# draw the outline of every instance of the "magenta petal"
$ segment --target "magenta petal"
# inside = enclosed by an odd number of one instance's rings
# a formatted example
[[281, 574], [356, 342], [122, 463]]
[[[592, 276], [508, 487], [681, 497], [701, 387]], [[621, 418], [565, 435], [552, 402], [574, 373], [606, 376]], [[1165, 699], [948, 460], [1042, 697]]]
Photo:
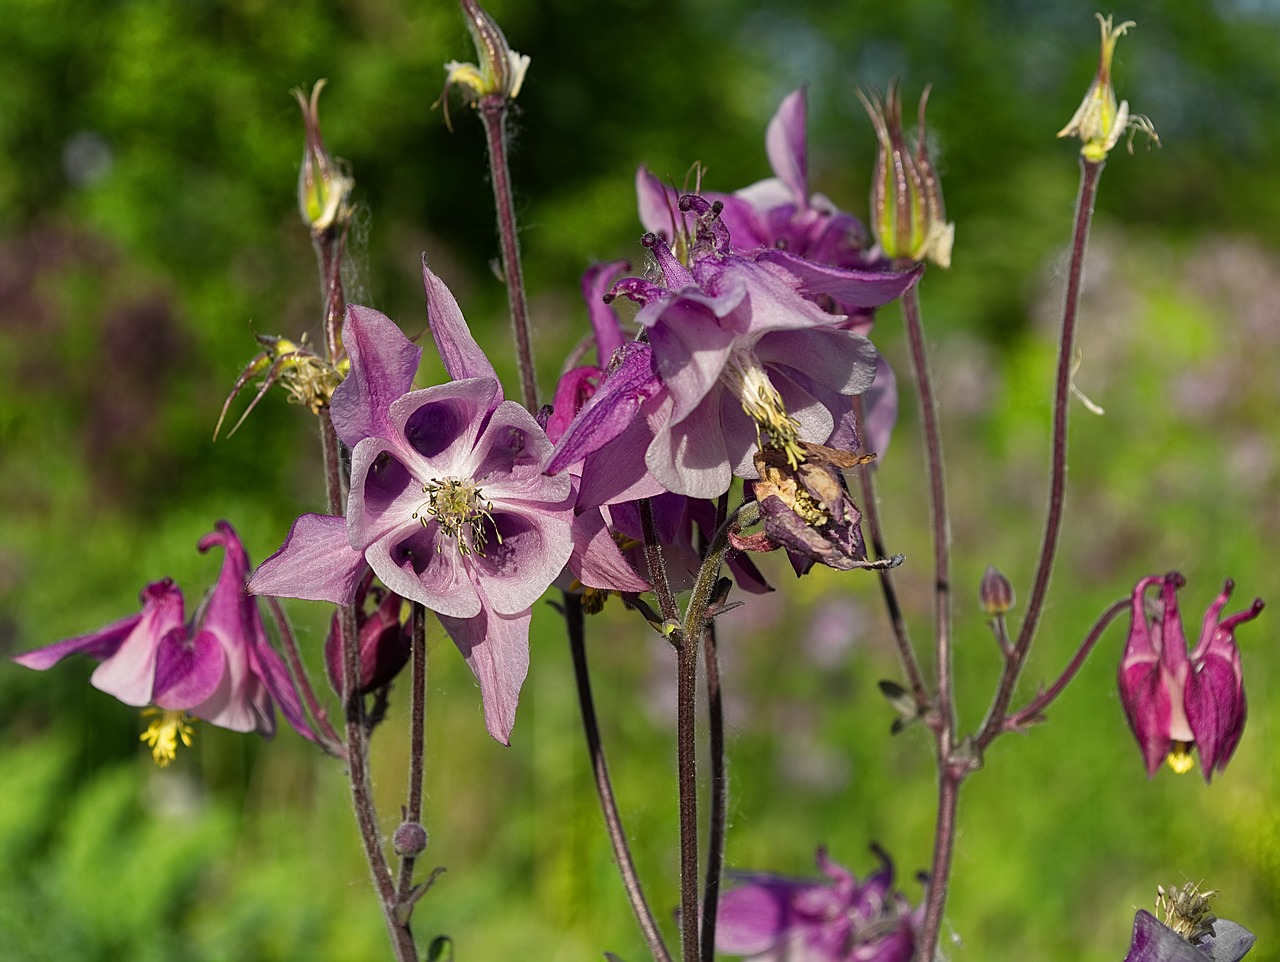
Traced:
[[768, 126], [766, 134], [766, 151], [774, 171], [780, 180], [790, 188], [796, 204], [802, 206], [807, 203], [806, 98], [806, 89], [802, 87], [785, 97]]
[[797, 920], [790, 908], [790, 899], [810, 883], [787, 880], [773, 876], [762, 875], [749, 878], [745, 884], [725, 892], [721, 897], [717, 915], [716, 948], [718, 952], [731, 955], [754, 956], [764, 953], [786, 940]]
[[223, 680], [226, 666], [226, 659], [221, 645], [211, 632], [199, 631], [189, 643], [184, 632], [174, 631], [165, 636], [158, 647], [155, 671], [155, 683], [152, 700], [159, 707], [168, 710], [190, 710], [211, 696]]
[[376, 310], [353, 305], [348, 307], [343, 332], [343, 343], [351, 362], [350, 373], [333, 393], [331, 415], [335, 430], [344, 443], [353, 448], [364, 437], [393, 437], [387, 415], [390, 404], [410, 389], [422, 351], [406, 338], [395, 323]]
[[643, 165], [638, 168], [636, 176], [636, 189], [640, 222], [646, 230], [657, 234], [670, 242], [680, 233], [684, 217], [678, 210], [678, 193], [663, 182]]
[[259, 566], [248, 582], [247, 593], [332, 602], [341, 605], [350, 604], [364, 567], [362, 554], [352, 548], [348, 540], [346, 522], [344, 518], [305, 513], [295, 521], [282, 547]]
[[423, 280], [426, 294], [429, 326], [446, 370], [454, 381], [472, 378], [488, 378], [498, 382], [497, 373], [473, 337], [454, 296], [440, 278], [429, 269], [424, 258], [423, 263]]
[[[12, 656], [12, 660], [18, 664], [34, 670], [46, 670], [69, 655], [83, 654], [100, 661], [113, 656], [143, 618], [143, 614], [134, 614], [111, 624], [95, 632], [78, 636]], [[150, 586], [146, 591], [171, 588], [171, 582], [158, 582]]]
[[595, 507], [574, 518], [572, 531], [573, 551], [568, 564], [578, 581], [588, 587], [629, 592], [643, 592], [649, 590], [649, 583], [639, 576], [626, 560], [606, 525], [600, 509]]
[[582, 295], [586, 303], [596, 342], [598, 364], [601, 368], [608, 366], [612, 356], [627, 340], [614, 309], [604, 301], [604, 296], [609, 290], [616, 276], [630, 268], [630, 262], [623, 260], [594, 265], [584, 273], [581, 284]]
[[1209, 782], [1214, 772], [1224, 770], [1239, 742], [1246, 719], [1246, 697], [1242, 686], [1238, 652], [1232, 657], [1214, 651], [1188, 675], [1184, 696], [1185, 711], [1201, 757], [1202, 776]]
[[[270, 695], [279, 705], [287, 721], [300, 735], [312, 741], [318, 741], [316, 734], [308, 724], [296, 687], [281, 655], [268, 645], [264, 639], [250, 649], [250, 667], [254, 674], [261, 679]], [[267, 716], [271, 727], [265, 730], [260, 727], [259, 731], [266, 737], [270, 737], [274, 728], [274, 716]]]
[[494, 739], [505, 745], [509, 744], [520, 692], [529, 667], [528, 637], [532, 609], [505, 617], [483, 607], [475, 618], [459, 619], [439, 615], [440, 621], [459, 649], [479, 683], [487, 729]]
[[157, 648], [169, 633], [184, 633], [184, 603], [181, 591], [168, 582], [152, 584], [143, 594], [144, 610], [133, 630], [116, 651], [97, 668], [91, 677], [91, 684], [128, 705], [143, 706], [151, 703], [155, 671]]
[[[596, 391], [604, 371], [594, 366], [581, 366], [568, 371], [559, 378], [551, 404], [551, 411], [544, 428], [548, 439], [555, 443], [560, 440], [577, 414], [584, 408]], [[559, 473], [560, 469], [552, 470], [548, 466], [548, 473]]]

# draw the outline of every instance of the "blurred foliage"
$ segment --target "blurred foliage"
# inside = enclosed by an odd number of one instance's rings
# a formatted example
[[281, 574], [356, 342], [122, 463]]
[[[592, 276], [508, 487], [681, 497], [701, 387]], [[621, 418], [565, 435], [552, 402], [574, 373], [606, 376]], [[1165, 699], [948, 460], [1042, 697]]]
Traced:
[[[121, 618], [145, 583], [168, 574], [196, 595], [219, 563], [191, 549], [216, 518], [232, 518], [256, 559], [276, 548], [293, 516], [321, 500], [310, 415], [271, 396], [233, 439], [208, 442], [222, 399], [262, 333], [314, 334], [319, 310], [313, 256], [293, 205], [302, 127], [288, 89], [329, 77], [320, 115], [329, 146], [352, 163], [363, 211], [354, 245], [352, 297], [396, 316], [411, 335], [424, 327], [418, 256], [425, 251], [508, 376], [503, 295], [488, 266], [496, 250], [479, 126], [458, 107], [451, 134], [433, 109], [447, 59], [472, 57], [463, 22], [452, 4], [361, 0], [274, 4], [259, 0], [8, 0], [0, 27], [0, 453], [8, 506], [0, 515], [0, 650], [12, 653]], [[544, 390], [584, 326], [576, 279], [590, 260], [640, 255], [631, 180], [639, 162], [678, 182], [700, 160], [709, 188], [732, 189], [768, 175], [762, 130], [783, 94], [809, 83], [812, 186], [862, 213], [875, 140], [851, 90], [901, 76], [908, 98], [932, 81], [930, 116], [957, 238], [954, 271], [922, 283], [951, 456], [962, 716], [977, 724], [998, 660], [975, 601], [982, 568], [995, 562], [1024, 594], [1038, 545], [1053, 335], [1076, 173], [1073, 148], [1052, 138], [1083, 96], [1098, 57], [1092, 8], [1078, 3], [790, 2], [494, 2], [490, 7], [533, 67], [521, 97], [514, 164]], [[1096, 615], [1144, 573], [1181, 568], [1188, 623], [1231, 574], [1239, 597], [1280, 599], [1276, 365], [1280, 363], [1279, 128], [1280, 6], [1264, 0], [1172, 4], [1142, 0], [1114, 13], [1140, 25], [1118, 48], [1118, 88], [1162, 133], [1160, 152], [1114, 155], [1103, 178], [1089, 266], [1078, 386], [1108, 410], [1098, 419], [1076, 407], [1068, 529], [1041, 640], [1023, 688], [1056, 674]], [[40, 675], [1, 667], [0, 958], [346, 960], [387, 954], [338, 769], [287, 732], [269, 745], [202, 726], [196, 748], [163, 773], [151, 768], [128, 710], [87, 686], [87, 663]], [[1274, 753], [1279, 666], [1269, 612], [1241, 633], [1253, 717], [1236, 761], [1209, 790], [1196, 777], [1144, 780], [1113, 689], [1117, 627], [1041, 729], [999, 742], [965, 793], [949, 919], [953, 957], [1108, 960], [1123, 953], [1133, 908], [1150, 904], [1156, 884], [1202, 879], [1222, 892], [1216, 908], [1259, 932], [1264, 958], [1280, 940], [1280, 774]], [[798, 582], [774, 566], [779, 591], [722, 620], [732, 736], [730, 865], [808, 873], [816, 844], [866, 873], [873, 839], [893, 852], [909, 893], [930, 852], [934, 790], [928, 743], [918, 730], [888, 741], [889, 714], [873, 682], [897, 674], [871, 578], [822, 574]], [[486, 739], [471, 678], [442, 632], [432, 637], [427, 862], [450, 867], [418, 911], [420, 929], [454, 936], [461, 959], [643, 957], [599, 821], [581, 742], [568, 658], [554, 611], [538, 609], [531, 671], [512, 750]], [[676, 902], [671, 658], [663, 645], [619, 611], [592, 625], [592, 657], [623, 811], [663, 926]], [[923, 484], [909, 401], [900, 433], [880, 469], [892, 549], [908, 553], [901, 583], [918, 639], [925, 636], [930, 602]], [[375, 745], [376, 786], [389, 831], [403, 792], [402, 704]], [[326, 612], [297, 604], [300, 631], [317, 659]], [[901, 374], [907, 369], [892, 309], [876, 337]]]

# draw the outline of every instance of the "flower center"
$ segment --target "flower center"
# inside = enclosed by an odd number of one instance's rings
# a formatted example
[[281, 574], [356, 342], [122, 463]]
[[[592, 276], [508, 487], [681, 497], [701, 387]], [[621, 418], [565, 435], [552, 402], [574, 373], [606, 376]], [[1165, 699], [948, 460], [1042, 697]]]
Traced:
[[755, 356], [750, 351], [736, 350], [730, 356], [721, 377], [739, 399], [744, 412], [756, 423], [759, 447], [780, 451], [793, 469], [805, 460], [805, 453], [799, 442], [799, 422], [787, 413], [782, 398]]
[[140, 736], [140, 740], [146, 742], [151, 749], [154, 761], [160, 767], [167, 767], [176, 756], [178, 741], [190, 749], [192, 744], [193, 728], [189, 723], [190, 719], [184, 711], [165, 710], [155, 707], [149, 707], [142, 712], [143, 717], [154, 716], [147, 729]]
[[[433, 480], [421, 486], [427, 500], [411, 516], [425, 527], [434, 519], [444, 535], [454, 540], [461, 556], [477, 554], [483, 557], [488, 535], [485, 526], [486, 519], [492, 526], [499, 545], [503, 541], [492, 519], [492, 503], [484, 500], [480, 488], [472, 480], [448, 479]], [[437, 551], [443, 550], [437, 544]]]

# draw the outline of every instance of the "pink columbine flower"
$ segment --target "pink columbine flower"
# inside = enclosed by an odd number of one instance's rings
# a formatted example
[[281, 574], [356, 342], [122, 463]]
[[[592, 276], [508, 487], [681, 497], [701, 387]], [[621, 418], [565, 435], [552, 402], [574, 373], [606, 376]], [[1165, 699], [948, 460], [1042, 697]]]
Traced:
[[763, 873], [741, 876], [742, 884], [723, 894], [719, 904], [716, 951], [744, 957], [749, 962], [910, 962], [914, 951], [921, 910], [910, 910], [903, 895], [893, 891], [894, 867], [883, 850], [874, 849], [883, 866], [863, 883], [844, 867], [829, 859], [821, 847], [815, 858], [826, 880], [797, 879]]
[[[1120, 691], [1127, 719], [1139, 743], [1150, 778], [1166, 758], [1175, 772], [1184, 773], [1193, 767], [1192, 747], [1199, 748], [1203, 775], [1207, 783], [1215, 772], [1223, 771], [1239, 743], [1247, 715], [1240, 658], [1234, 638], [1235, 626], [1258, 617], [1264, 603], [1257, 598], [1249, 609], [1219, 620], [1234, 586], [1230, 579], [1206, 612], [1198, 642], [1190, 654], [1175, 594], [1186, 582], [1179, 573], [1141, 578], [1133, 590], [1131, 630], [1118, 673]], [[1160, 582], [1162, 604], [1153, 612], [1147, 611], [1145, 592]]]
[[15, 656], [16, 663], [39, 671], [49, 668], [71, 654], [83, 654], [102, 662], [91, 676], [91, 684], [130, 706], [156, 706], [160, 715], [143, 738], [151, 743], [156, 762], [166, 766], [173, 758], [178, 738], [190, 745], [190, 731], [183, 713], [231, 730], [273, 736], [275, 729], [273, 700], [279, 702], [288, 722], [306, 738], [316, 739], [305, 720], [285, 663], [269, 644], [256, 601], [244, 592], [250, 565], [245, 549], [229, 522], [218, 521], [215, 531], [202, 538], [198, 546], [202, 552], [219, 545], [226, 551], [219, 579], [209, 597], [190, 621], [185, 620], [183, 593], [168, 579], [152, 583], [141, 591], [142, 611], [96, 631]]
[[310, 514], [297, 518], [282, 548], [255, 571], [248, 588], [256, 593], [350, 604], [367, 564], [390, 591], [435, 611], [479, 681], [487, 729], [495, 739], [508, 744], [520, 690], [528, 669], [528, 636], [532, 606], [562, 570], [571, 554], [572, 481], [567, 474], [542, 474], [552, 446], [532, 415], [504, 397], [494, 369], [473, 338], [453, 296], [439, 278], [423, 266], [430, 327], [451, 382], [415, 391], [410, 388], [422, 353], [386, 316], [367, 308], [349, 306], [343, 335], [352, 371], [333, 395], [331, 413], [337, 435], [351, 450], [351, 483], [345, 518]]

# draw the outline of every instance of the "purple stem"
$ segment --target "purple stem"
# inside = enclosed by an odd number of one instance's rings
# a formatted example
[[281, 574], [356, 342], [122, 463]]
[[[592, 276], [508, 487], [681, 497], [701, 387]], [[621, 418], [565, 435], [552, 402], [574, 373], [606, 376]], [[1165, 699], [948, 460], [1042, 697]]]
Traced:
[[[408, 802], [404, 815], [405, 822], [420, 824], [422, 817], [423, 787], [425, 755], [425, 705], [426, 679], [425, 608], [415, 601], [411, 606], [411, 622], [412, 674], [410, 740], [410, 767], [408, 787]], [[410, 900], [416, 856], [411, 854], [402, 857], [397, 888], [397, 901], [402, 905], [411, 905]]]
[[266, 600], [273, 617], [295, 684], [305, 703], [312, 719], [319, 729], [322, 737], [321, 746], [334, 757], [345, 758], [345, 750], [336, 732], [329, 721], [327, 713], [320, 705], [298, 649], [296, 640], [281, 605], [275, 597], [267, 596]]
[[614, 794], [602, 743], [592, 692], [585, 643], [585, 626], [580, 597], [566, 592], [564, 596], [564, 610], [586, 743], [602, 812], [622, 881], [637, 920], [655, 962], [671, 962], [671, 957], [658, 929], [638, 877]]
[[1002, 729], [1006, 711], [1035, 635], [1046, 596], [1062, 524], [1066, 479], [1067, 434], [1075, 332], [1087, 241], [1099, 177], [1104, 164], [1082, 158], [1080, 182], [1072, 244], [1072, 253], [1060, 337], [1052, 423], [1050, 493], [1040, 556], [1027, 608], [1012, 655], [1006, 662], [1005, 670], [976, 743], [979, 751], [984, 750]]
[[504, 276], [508, 292], [508, 300], [524, 404], [532, 414], [538, 411], [538, 393], [532, 352], [527, 302], [524, 286], [510, 176], [506, 122], [508, 104], [506, 95], [492, 95], [481, 98], [478, 108], [486, 133]]

